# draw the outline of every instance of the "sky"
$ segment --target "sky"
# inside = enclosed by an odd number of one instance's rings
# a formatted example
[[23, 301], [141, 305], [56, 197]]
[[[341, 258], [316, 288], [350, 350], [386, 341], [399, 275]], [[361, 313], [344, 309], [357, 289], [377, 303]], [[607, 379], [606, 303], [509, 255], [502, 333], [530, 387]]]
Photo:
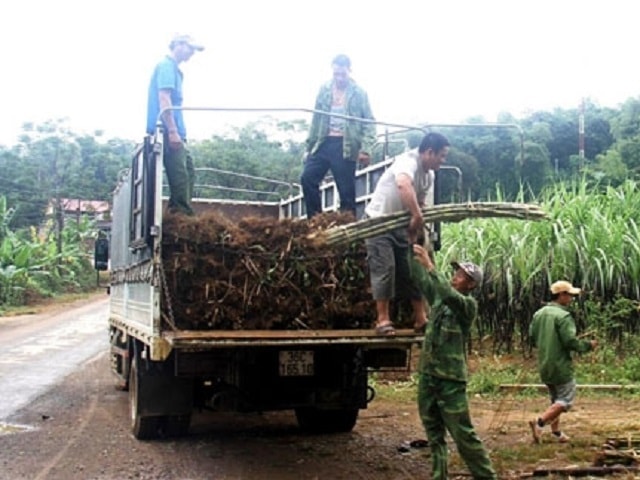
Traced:
[[[208, 0], [19, 0], [3, 4], [0, 34], [4, 60], [0, 89], [4, 97], [0, 114], [0, 145], [14, 145], [25, 121], [38, 123], [63, 117], [77, 134], [103, 130], [105, 136], [141, 140], [145, 129], [147, 88], [153, 67], [168, 51], [168, 43], [174, 33], [189, 33], [207, 47], [183, 64], [185, 106], [228, 108], [312, 108], [319, 85], [331, 78], [331, 59], [340, 52], [351, 57], [353, 78], [368, 92], [374, 115], [380, 121], [411, 125], [422, 123], [460, 123], [477, 115], [494, 122], [499, 112], [508, 112], [519, 118], [532, 111], [576, 107], [585, 96], [601, 106], [617, 107], [630, 97], [640, 96], [640, 63], [637, 59], [639, 1], [631, 0], [591, 0], [587, 2], [552, 0], [395, 0], [387, 2], [368, 0]], [[188, 112], [185, 119], [191, 139], [202, 139], [223, 132], [227, 125], [242, 125], [263, 115], [222, 112]], [[275, 118], [309, 118], [310, 114], [274, 114]]]

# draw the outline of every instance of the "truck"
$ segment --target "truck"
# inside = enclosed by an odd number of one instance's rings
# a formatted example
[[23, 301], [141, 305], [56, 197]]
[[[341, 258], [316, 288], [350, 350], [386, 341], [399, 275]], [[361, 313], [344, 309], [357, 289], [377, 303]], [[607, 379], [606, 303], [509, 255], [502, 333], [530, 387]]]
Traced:
[[[371, 373], [388, 370], [410, 370], [413, 347], [421, 342], [421, 335], [408, 328], [397, 330], [394, 336], [377, 335], [371, 325], [347, 329], [258, 329], [246, 330], [210, 328], [193, 329], [181, 327], [172, 310], [172, 300], [163, 265], [163, 241], [166, 198], [163, 194], [163, 127], [159, 123], [155, 134], [147, 136], [133, 154], [130, 168], [122, 173], [113, 196], [111, 233], [107, 248], [96, 249], [96, 267], [110, 265], [109, 314], [110, 366], [120, 390], [128, 391], [131, 432], [140, 440], [187, 434], [194, 410], [246, 412], [294, 410], [300, 428], [314, 432], [347, 432], [354, 428], [359, 413], [376, 395], [369, 381]], [[278, 219], [305, 218], [302, 194], [295, 190], [285, 198], [267, 201], [233, 200], [200, 196], [192, 200], [197, 212], [217, 211], [236, 221], [250, 215]], [[357, 172], [358, 212], [362, 212], [379, 176], [394, 159], [389, 157]], [[337, 209], [338, 197], [334, 182], [322, 185], [323, 209], [329, 211]]]

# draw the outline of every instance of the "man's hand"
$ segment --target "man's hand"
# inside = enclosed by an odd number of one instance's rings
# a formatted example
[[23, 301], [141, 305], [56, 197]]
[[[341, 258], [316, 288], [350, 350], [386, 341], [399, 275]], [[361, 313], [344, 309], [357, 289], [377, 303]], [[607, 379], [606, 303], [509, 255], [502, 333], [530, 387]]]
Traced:
[[424, 226], [423, 219], [420, 213], [411, 216], [408, 228], [408, 234], [410, 244], [416, 243], [419, 233], [423, 232]]
[[413, 250], [416, 260], [430, 272], [434, 270], [435, 266], [430, 256], [428, 251], [423, 247], [417, 244], [413, 244]]
[[168, 135], [169, 147], [172, 150], [178, 150], [182, 148], [183, 144], [182, 140], [177, 131], [169, 131]]
[[364, 152], [360, 152], [357, 159], [358, 163], [364, 167], [367, 167], [370, 163], [370, 157], [368, 153]]

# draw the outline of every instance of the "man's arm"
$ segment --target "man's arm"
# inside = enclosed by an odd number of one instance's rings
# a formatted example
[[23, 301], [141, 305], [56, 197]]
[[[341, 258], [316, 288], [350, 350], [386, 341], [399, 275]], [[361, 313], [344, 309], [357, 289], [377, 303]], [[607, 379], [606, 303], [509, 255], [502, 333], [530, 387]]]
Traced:
[[434, 265], [427, 251], [419, 245], [414, 245], [413, 250], [413, 255], [410, 256], [409, 261], [410, 274], [413, 282], [418, 288], [431, 306], [435, 300], [435, 291], [433, 285], [433, 276], [429, 274], [434, 271]]
[[[363, 135], [361, 143], [361, 150], [359, 154], [358, 160], [365, 166], [369, 164], [372, 151], [376, 141], [376, 128], [374, 123], [363, 123], [362, 128], [362, 133]], [[362, 89], [362, 110], [361, 115], [363, 119], [375, 120], [368, 98], [367, 93]]]
[[535, 348], [536, 347], [537, 347], [536, 341], [537, 331], [537, 325], [538, 321], [536, 319], [538, 318], [536, 314], [535, 313], [533, 319], [529, 327], [529, 341], [531, 346]]
[[[419, 245], [413, 245], [414, 258], [416, 262], [423, 266], [426, 271], [428, 279], [422, 280], [421, 289], [423, 285], [428, 285], [430, 291], [423, 291], [423, 294], [430, 302], [437, 297], [455, 313], [457, 319], [460, 323], [462, 328], [466, 331], [470, 328], [471, 323], [477, 314], [477, 303], [472, 297], [462, 294], [453, 288], [446, 279], [436, 271], [435, 266], [427, 250], [423, 247]], [[427, 297], [428, 293], [432, 298]]]
[[576, 327], [570, 313], [566, 313], [562, 318], [558, 319], [557, 326], [558, 335], [563, 346], [569, 350], [570, 350], [582, 353], [590, 351], [595, 347], [595, 341], [580, 340], [576, 336]]
[[173, 106], [171, 98], [171, 89], [161, 89], [158, 92], [160, 109], [162, 112], [162, 119], [166, 129], [170, 148], [174, 150], [179, 149], [182, 145], [182, 140], [177, 130], [172, 110], [164, 110]]
[[[321, 127], [322, 115], [317, 113], [313, 113], [310, 127], [308, 136], [305, 142], [307, 152], [310, 153], [314, 146], [319, 140], [319, 132]], [[320, 111], [323, 110], [323, 93], [326, 87], [322, 86], [318, 92], [315, 99], [314, 110]]]
[[408, 210], [411, 216], [408, 228], [409, 232], [409, 240], [412, 244], [416, 242], [419, 233], [424, 228], [424, 224], [419, 205], [415, 189], [414, 190], [413, 182], [410, 176], [404, 173], [399, 173], [396, 178], [396, 185], [398, 189], [402, 205]]

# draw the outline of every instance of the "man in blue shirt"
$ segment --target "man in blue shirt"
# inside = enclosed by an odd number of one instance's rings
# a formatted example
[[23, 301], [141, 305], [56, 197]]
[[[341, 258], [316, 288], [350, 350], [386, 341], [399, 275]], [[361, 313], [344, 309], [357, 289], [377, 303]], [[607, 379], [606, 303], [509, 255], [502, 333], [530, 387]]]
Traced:
[[[196, 42], [189, 35], [175, 35], [169, 45], [170, 53], [156, 65], [150, 81], [148, 96], [147, 121], [147, 133], [153, 135], [160, 112], [171, 107], [181, 107], [183, 102], [182, 84], [183, 80], [183, 74], [179, 68], [179, 64], [189, 60], [196, 51], [201, 51], [205, 48]], [[164, 129], [164, 164], [170, 188], [169, 210], [192, 215], [191, 199], [194, 182], [194, 172], [192, 159], [185, 146], [186, 138], [186, 130], [183, 118], [182, 110], [168, 110], [163, 113], [161, 118]]]

